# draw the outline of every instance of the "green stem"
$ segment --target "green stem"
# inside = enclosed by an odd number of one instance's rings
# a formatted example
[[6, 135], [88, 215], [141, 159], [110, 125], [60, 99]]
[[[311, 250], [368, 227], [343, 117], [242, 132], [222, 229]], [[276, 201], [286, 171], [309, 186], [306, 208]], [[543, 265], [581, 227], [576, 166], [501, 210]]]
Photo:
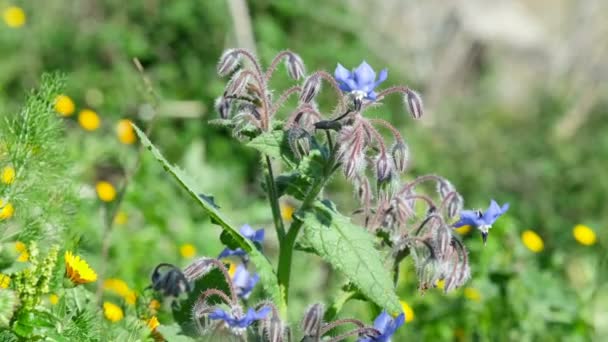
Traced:
[[273, 171], [271, 162], [270, 158], [266, 154], [265, 158], [267, 166], [268, 171], [266, 175], [266, 179], [268, 195], [272, 211], [274, 223], [277, 235], [279, 242], [283, 241], [285, 236], [285, 231], [278, 200], [278, 193], [274, 179]]

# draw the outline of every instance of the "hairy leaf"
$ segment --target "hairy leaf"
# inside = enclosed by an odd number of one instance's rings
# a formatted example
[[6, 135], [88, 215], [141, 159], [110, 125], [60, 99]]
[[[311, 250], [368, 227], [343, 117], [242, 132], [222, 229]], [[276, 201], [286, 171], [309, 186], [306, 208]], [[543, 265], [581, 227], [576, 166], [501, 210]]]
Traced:
[[272, 158], [280, 158], [291, 167], [295, 167], [296, 161], [289, 146], [285, 132], [281, 130], [276, 130], [263, 133], [251, 140], [247, 145]]
[[401, 312], [401, 307], [397, 296], [394, 290], [390, 274], [384, 267], [380, 254], [374, 247], [374, 238], [363, 228], [350, 222], [350, 219], [334, 211], [321, 202], [317, 202], [311, 211], [306, 212], [302, 218], [304, 222], [304, 236], [306, 243], [312, 246], [320, 256], [345, 275], [366, 297], [392, 314], [397, 314]]
[[298, 165], [296, 170], [292, 172], [278, 176], [275, 181], [277, 185], [279, 196], [286, 194], [300, 200], [304, 199], [308, 190], [315, 179], [323, 176], [324, 165], [326, 162], [322, 155], [321, 151], [316, 149], [311, 151], [308, 155], [302, 158]]
[[222, 227], [223, 230], [230, 234], [239, 247], [248, 253], [259, 274], [262, 285], [274, 301], [283, 312], [285, 308], [284, 298], [277, 282], [277, 278], [269, 261], [256, 247], [252, 242], [240, 234], [217, 209], [214, 204], [206, 199], [211, 198], [211, 196], [207, 195], [200, 196], [202, 192], [196, 190], [194, 184], [181, 169], [172, 165], [165, 159], [157, 148], [153, 145], [145, 134], [137, 126], [133, 125], [142, 143], [154, 156], [163, 166], [166, 171], [173, 176], [173, 177], [208, 214], [213, 222]]

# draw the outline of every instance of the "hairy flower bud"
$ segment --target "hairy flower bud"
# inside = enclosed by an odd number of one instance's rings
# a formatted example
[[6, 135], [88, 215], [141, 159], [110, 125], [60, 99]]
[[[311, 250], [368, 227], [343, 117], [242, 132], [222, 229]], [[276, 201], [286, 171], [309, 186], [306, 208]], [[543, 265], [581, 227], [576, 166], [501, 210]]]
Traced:
[[441, 225], [438, 229], [435, 230], [434, 238], [435, 250], [438, 259], [444, 260], [449, 253], [451, 246], [451, 242], [452, 238], [451, 231], [449, 227], [445, 225]]
[[219, 62], [217, 66], [217, 71], [220, 76], [225, 76], [229, 74], [235, 70], [239, 66], [240, 60], [239, 55], [237, 50], [230, 49], [225, 51], [221, 57]]
[[320, 90], [321, 86], [321, 78], [317, 74], [313, 74], [306, 79], [302, 88], [299, 99], [303, 103], [309, 103], [316, 97]]
[[228, 119], [230, 114], [231, 105], [231, 101], [222, 96], [223, 97], [218, 97], [215, 101], [215, 109], [219, 114], [222, 119]]
[[448, 200], [446, 209], [447, 217], [450, 219], [457, 217], [462, 210], [463, 208], [464, 201], [461, 195], [457, 193], [454, 193], [449, 200]]
[[285, 61], [288, 74], [292, 79], [297, 80], [301, 79], [305, 73], [305, 69], [304, 64], [301, 58], [295, 53], [289, 52]]
[[236, 96], [240, 95], [247, 86], [249, 79], [249, 74], [241, 72], [237, 72], [231, 79], [228, 84], [225, 91], [225, 96]]
[[367, 205], [371, 202], [372, 196], [371, 186], [369, 181], [367, 177], [356, 177], [355, 183], [356, 187], [356, 197], [362, 204]]
[[395, 167], [398, 172], [404, 172], [408, 166], [409, 158], [409, 147], [403, 142], [398, 142], [392, 146], [391, 150], [391, 154], [393, 161]]
[[437, 183], [437, 191], [441, 198], [442, 199], [446, 198], [450, 193], [455, 192], [455, 188], [447, 179], [441, 178], [440, 179]]
[[319, 338], [320, 330], [323, 322], [324, 310], [323, 304], [318, 303], [311, 306], [307, 309], [301, 322], [301, 326], [304, 336], [316, 338]]
[[272, 342], [281, 342], [285, 341], [285, 332], [284, 325], [280, 318], [275, 316], [276, 315], [271, 315], [268, 319], [264, 320], [262, 324], [262, 330], [263, 334], [266, 338], [267, 341]]
[[405, 99], [409, 112], [414, 119], [420, 119], [423, 114], [423, 103], [421, 98], [419, 94], [412, 90], [408, 89], [406, 92]]
[[393, 169], [393, 164], [391, 159], [385, 152], [381, 152], [378, 156], [375, 164], [377, 180], [380, 183], [386, 182], [391, 180]]

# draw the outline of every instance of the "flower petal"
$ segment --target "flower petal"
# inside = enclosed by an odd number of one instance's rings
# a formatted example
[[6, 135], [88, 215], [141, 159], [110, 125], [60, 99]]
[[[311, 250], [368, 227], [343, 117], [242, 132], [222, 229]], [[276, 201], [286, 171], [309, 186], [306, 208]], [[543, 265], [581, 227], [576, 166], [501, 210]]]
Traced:
[[465, 225], [478, 226], [483, 223], [478, 217], [477, 213], [476, 211], [468, 210], [464, 210], [460, 212], [460, 217], [459, 221], [454, 224], [453, 227], [457, 228]]
[[363, 88], [364, 86], [373, 84], [375, 79], [376, 75], [374, 71], [370, 65], [364, 60], [354, 71], [354, 79], [359, 89]]
[[352, 78], [351, 72], [340, 64], [341, 63], [338, 63], [336, 68], [334, 74], [335, 79], [339, 82], [347, 82], [345, 81]]
[[392, 317], [385, 311], [383, 311], [374, 321], [374, 327], [382, 333], [384, 332], [387, 326], [391, 323], [392, 319]]
[[378, 78], [374, 84], [373, 88], [375, 88], [378, 86], [387, 79], [388, 75], [388, 70], [386, 69], [384, 69], [379, 73]]

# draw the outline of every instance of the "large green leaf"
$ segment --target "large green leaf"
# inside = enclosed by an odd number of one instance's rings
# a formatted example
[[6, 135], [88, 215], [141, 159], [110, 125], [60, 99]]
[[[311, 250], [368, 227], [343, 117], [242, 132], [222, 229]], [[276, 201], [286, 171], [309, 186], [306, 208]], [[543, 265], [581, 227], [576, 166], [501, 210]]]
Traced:
[[265, 132], [252, 139], [247, 145], [272, 158], [281, 159], [291, 167], [295, 167], [297, 163], [287, 140], [287, 134], [281, 130], [273, 130], [275, 131]]
[[282, 312], [286, 311], [284, 297], [278, 285], [277, 278], [269, 261], [256, 247], [252, 242], [240, 234], [218, 210], [216, 205], [210, 200], [214, 197], [207, 195], [201, 195], [201, 192], [194, 190], [197, 188], [185, 173], [180, 169], [172, 165], [165, 159], [157, 148], [153, 145], [145, 134], [137, 126], [133, 125], [142, 143], [154, 156], [163, 166], [166, 171], [174, 177], [174, 178], [208, 214], [213, 222], [222, 227], [249, 256], [259, 274], [262, 285], [272, 299], [279, 307]]
[[315, 149], [310, 151], [310, 153], [302, 158], [295, 170], [289, 173], [278, 176], [275, 180], [277, 187], [279, 197], [286, 194], [300, 200], [304, 199], [314, 180], [324, 176], [323, 172], [326, 162], [320, 150]]
[[392, 314], [399, 314], [402, 310], [398, 298], [394, 290], [390, 274], [383, 265], [381, 255], [374, 247], [374, 238], [363, 228], [352, 223], [350, 219], [336, 212], [321, 202], [316, 202], [312, 210], [305, 213], [302, 218], [304, 225], [304, 237], [306, 244], [312, 246], [320, 256], [345, 275], [359, 290], [366, 297]]

